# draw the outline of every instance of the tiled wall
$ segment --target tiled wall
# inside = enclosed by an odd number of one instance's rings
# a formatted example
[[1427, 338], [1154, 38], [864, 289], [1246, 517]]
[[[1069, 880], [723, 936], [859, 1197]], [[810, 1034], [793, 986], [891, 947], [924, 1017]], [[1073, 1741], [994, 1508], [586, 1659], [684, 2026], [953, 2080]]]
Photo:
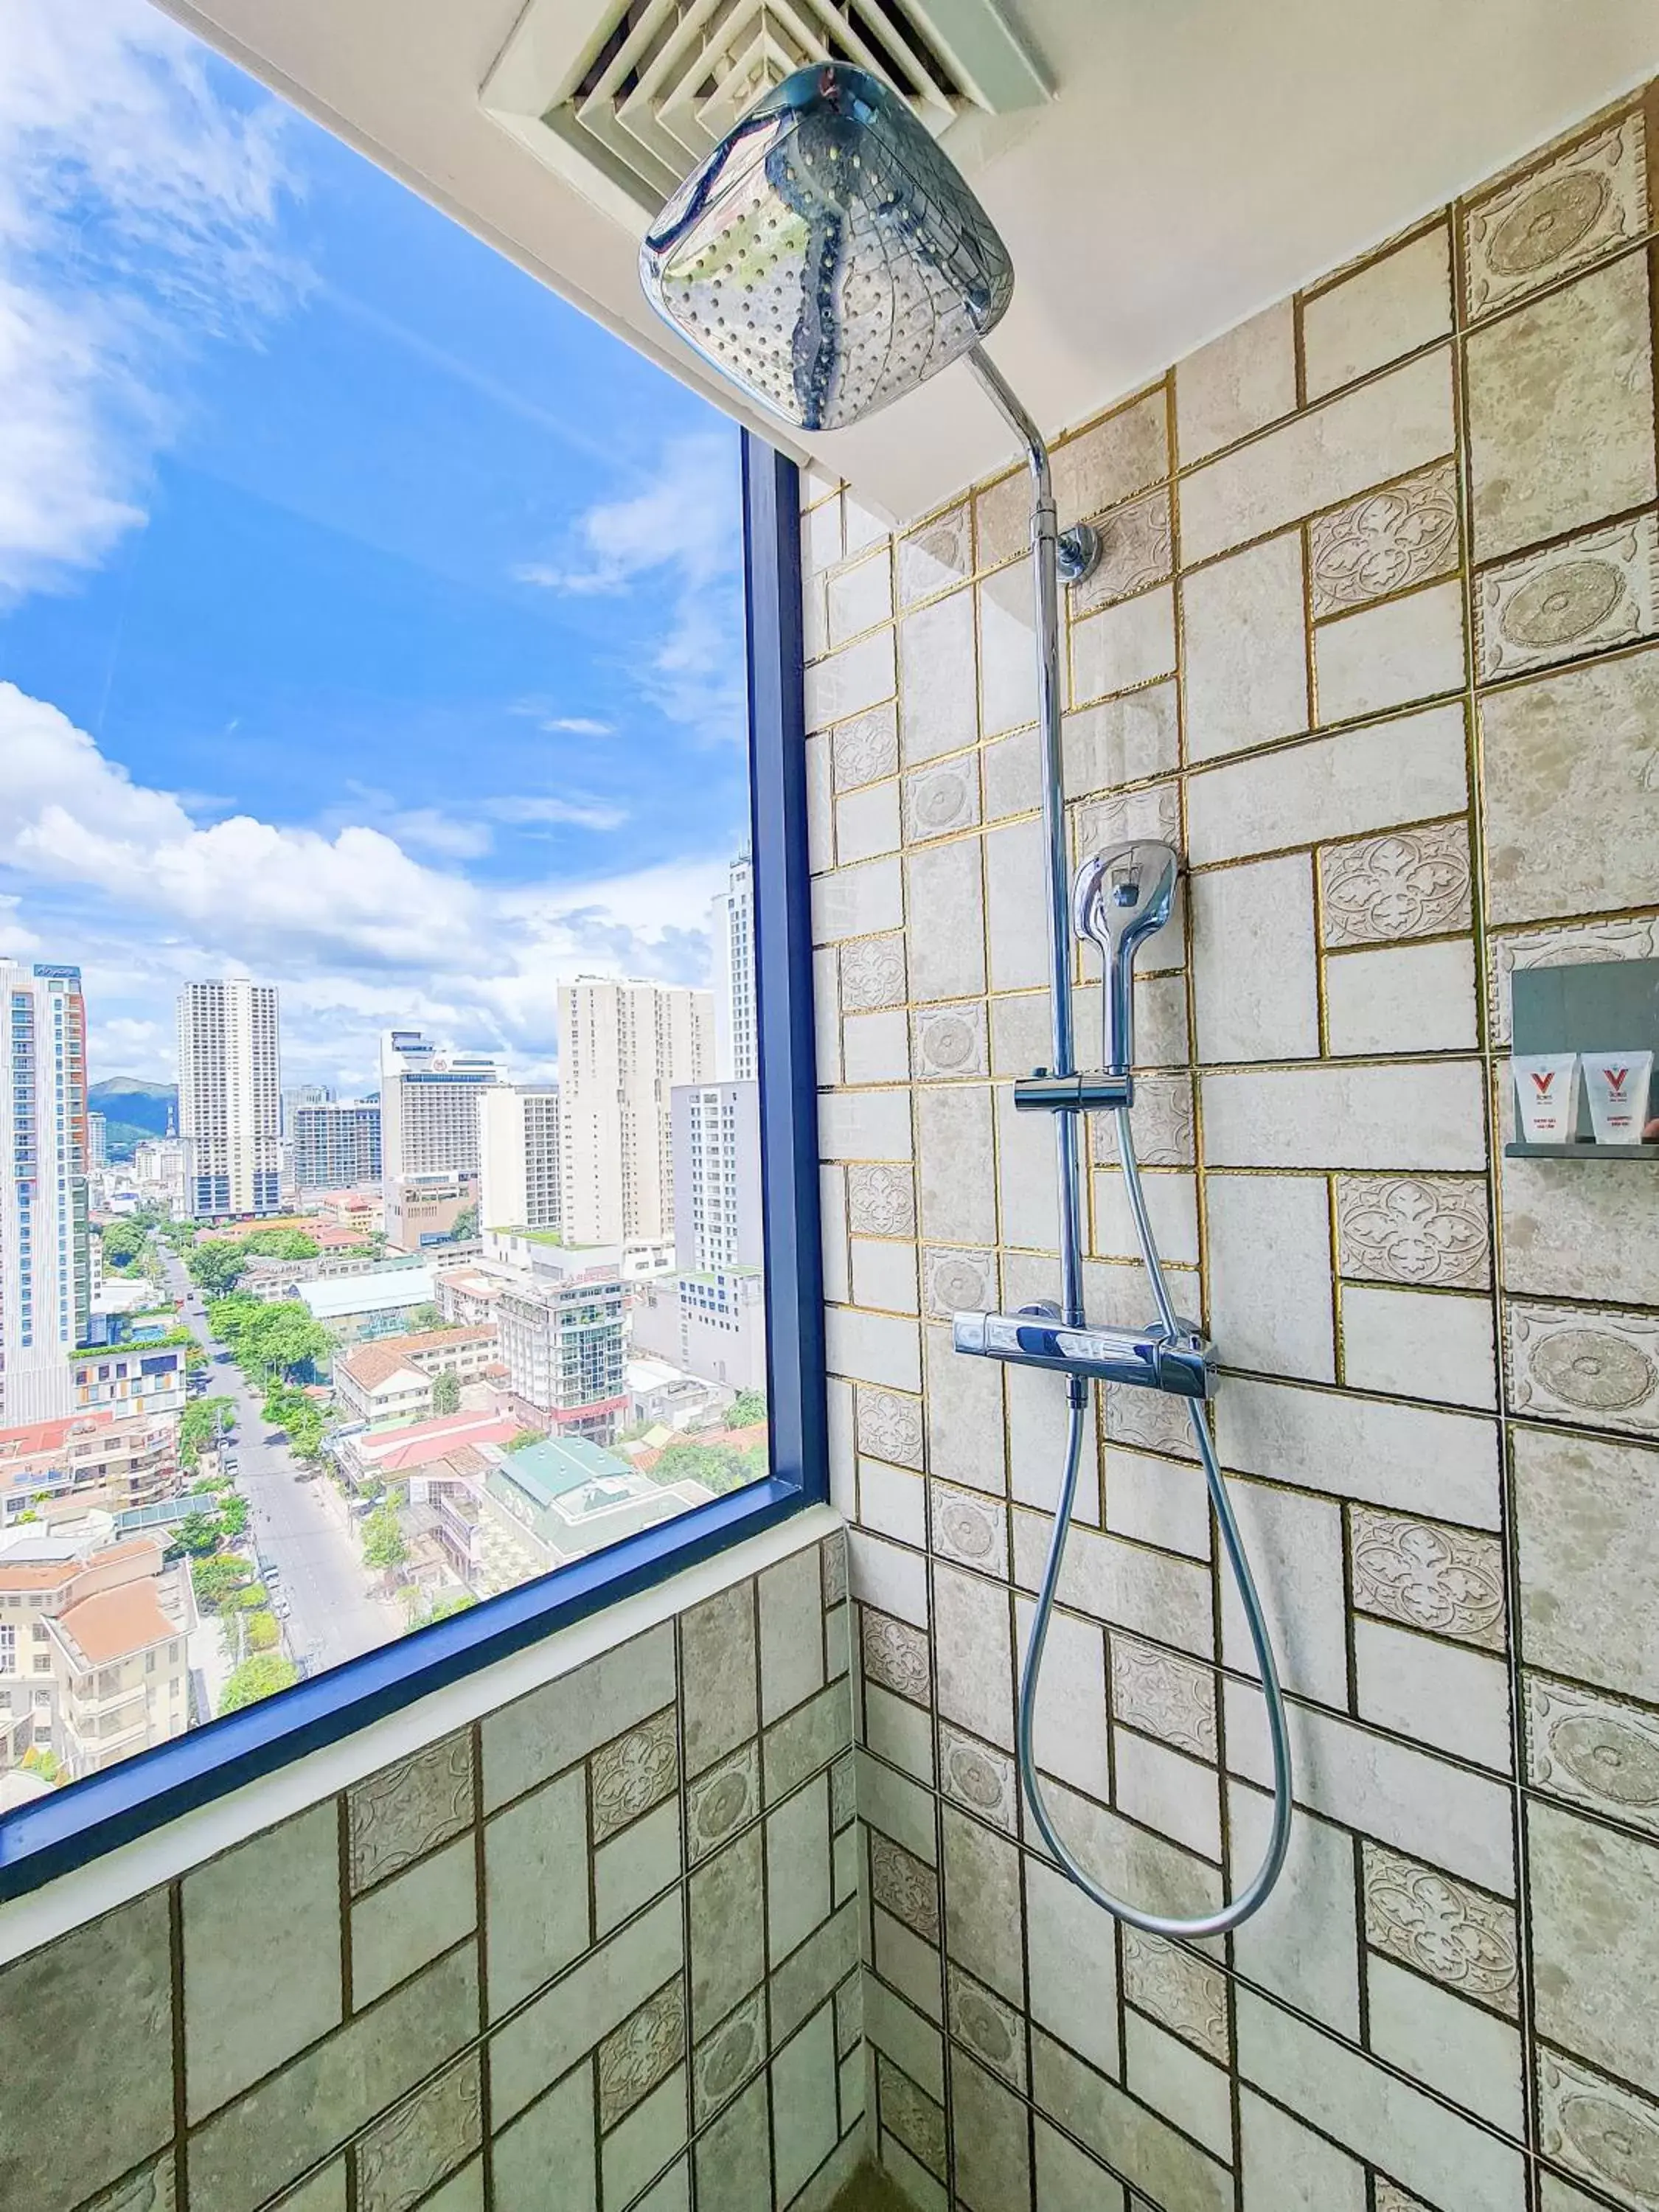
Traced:
[[[1061, 1394], [1052, 1382], [951, 1356], [948, 1314], [1054, 1294], [1052, 1130], [1012, 1112], [1009, 1079], [1048, 1059], [1024, 478], [987, 483], [891, 542], [852, 495], [810, 479], [804, 523], [831, 1395], [861, 1650], [859, 1810], [868, 1837], [873, 1972], [865, 1986], [884, 2160], [919, 2206], [1060, 2212], [1147, 2203], [1168, 2212], [1559, 2212], [1659, 2206], [1659, 1176], [1651, 1166], [1505, 1161], [1507, 982], [1516, 966], [1659, 952], [1659, 671], [1650, 168], [1659, 107], [1632, 100], [1353, 266], [1224, 337], [1055, 450], [1060, 520], [1100, 516], [1106, 556], [1067, 610], [1066, 776], [1077, 854], [1145, 832], [1182, 844], [1192, 877], [1139, 982], [1140, 1150], [1180, 1307], [1206, 1320], [1227, 1366], [1214, 1417], [1291, 1692], [1300, 1816], [1279, 1892], [1242, 1933], [1201, 1953], [1127, 1935], [1054, 1873], [1018, 1805], [1012, 1757], [1016, 1670], [1062, 1445]], [[1170, 1403], [1127, 1392], [1108, 1402], [1050, 1646], [1039, 1749], [1067, 1836], [1103, 1880], [1164, 1911], [1210, 1905], [1251, 1870], [1267, 1834], [1266, 1744], [1239, 1607], [1216, 1566], [1200, 1477]], [[1103, 1129], [1090, 1189], [1091, 1312], [1138, 1322], [1152, 1311]]]
[[0, 2203], [9, 2212], [820, 2212], [858, 2158], [866, 2069], [861, 2035], [844, 1539], [838, 1534], [774, 1565], [14, 1964], [0, 1973]]

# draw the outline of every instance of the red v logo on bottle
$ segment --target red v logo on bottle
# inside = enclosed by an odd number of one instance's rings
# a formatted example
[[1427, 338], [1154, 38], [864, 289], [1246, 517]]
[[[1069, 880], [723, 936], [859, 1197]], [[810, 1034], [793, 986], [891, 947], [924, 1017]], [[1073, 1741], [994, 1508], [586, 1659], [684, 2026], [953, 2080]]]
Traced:
[[1533, 1072], [1531, 1079], [1540, 1097], [1547, 1099], [1553, 1088], [1555, 1079], [1554, 1071], [1544, 1073]]
[[1622, 1097], [1630, 1071], [1627, 1067], [1613, 1068], [1605, 1066], [1601, 1072], [1607, 1081], [1610, 1091], [1615, 1097]]

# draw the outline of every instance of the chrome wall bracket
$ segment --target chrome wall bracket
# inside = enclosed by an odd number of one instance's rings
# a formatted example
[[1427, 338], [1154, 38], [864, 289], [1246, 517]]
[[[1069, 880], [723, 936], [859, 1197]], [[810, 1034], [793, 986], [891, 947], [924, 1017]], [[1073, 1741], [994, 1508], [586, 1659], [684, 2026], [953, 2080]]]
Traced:
[[1014, 1087], [1015, 1110], [1030, 1112], [1080, 1113], [1111, 1110], [1133, 1104], [1133, 1079], [1127, 1069], [1056, 1076], [1040, 1067], [1029, 1078], [1017, 1079]]
[[1066, 1325], [1058, 1307], [1047, 1304], [1024, 1308], [1013, 1314], [956, 1313], [953, 1317], [953, 1345], [956, 1352], [1202, 1401], [1214, 1395], [1217, 1360], [1213, 1347], [1192, 1323], [1182, 1320], [1173, 1335], [1157, 1324], [1143, 1329]]
[[1057, 573], [1060, 583], [1070, 586], [1086, 579], [1098, 564], [1102, 550], [1100, 534], [1091, 524], [1081, 523], [1059, 534], [1056, 557]]

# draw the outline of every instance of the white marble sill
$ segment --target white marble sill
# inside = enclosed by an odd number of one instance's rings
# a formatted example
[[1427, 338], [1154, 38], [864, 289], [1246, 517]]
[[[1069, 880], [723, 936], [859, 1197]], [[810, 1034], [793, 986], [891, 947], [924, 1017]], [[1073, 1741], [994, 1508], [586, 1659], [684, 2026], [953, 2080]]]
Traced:
[[21, 1955], [243, 1841], [678, 1614], [713, 1595], [820, 1540], [843, 1524], [841, 1515], [827, 1506], [816, 1506], [469, 1676], [0, 1907], [0, 1964]]

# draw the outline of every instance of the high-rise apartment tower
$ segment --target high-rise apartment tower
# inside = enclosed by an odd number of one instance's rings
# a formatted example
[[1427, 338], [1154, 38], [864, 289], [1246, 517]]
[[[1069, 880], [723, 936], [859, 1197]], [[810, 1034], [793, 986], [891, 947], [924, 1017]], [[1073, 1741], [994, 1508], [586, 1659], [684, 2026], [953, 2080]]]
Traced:
[[563, 1218], [560, 1093], [557, 1086], [512, 1086], [501, 1085], [481, 1093], [478, 1103], [480, 1140], [479, 1218], [482, 1226], [559, 1231]]
[[715, 1075], [720, 1082], [755, 1080], [758, 1074], [754, 883], [752, 860], [747, 851], [732, 861], [726, 889], [714, 898], [709, 914], [714, 969]]
[[633, 980], [580, 978], [559, 988], [564, 1203], [562, 1231], [571, 1243], [628, 1244], [660, 1240], [673, 1234], [674, 1213], [671, 1093], [676, 1085], [709, 1081], [714, 1063], [714, 1000], [711, 992]]
[[185, 1195], [188, 1211], [198, 1218], [269, 1214], [281, 1211], [281, 1102], [278, 1000], [276, 988], [234, 978], [187, 984], [177, 1000], [180, 1134], [185, 1144]]
[[87, 1334], [90, 1295], [86, 1173], [88, 1140], [84, 1005], [78, 968], [0, 961], [4, 1072], [0, 1089], [0, 1425], [9, 1426], [62, 1418], [74, 1407], [70, 1352]]

